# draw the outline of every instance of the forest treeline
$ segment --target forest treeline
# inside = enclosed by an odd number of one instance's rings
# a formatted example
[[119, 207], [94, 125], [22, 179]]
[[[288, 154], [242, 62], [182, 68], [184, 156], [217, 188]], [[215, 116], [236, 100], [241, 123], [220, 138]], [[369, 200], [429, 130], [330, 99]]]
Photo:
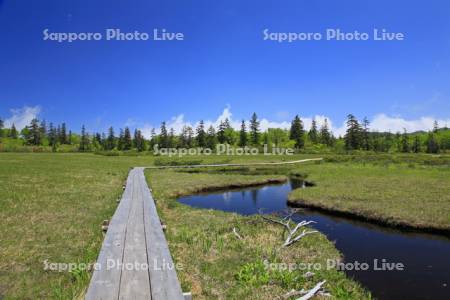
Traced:
[[409, 133], [405, 131], [396, 133], [371, 131], [369, 122], [366, 117], [360, 122], [352, 113], [347, 116], [347, 127], [346, 134], [342, 137], [335, 137], [331, 131], [326, 118], [320, 128], [313, 118], [310, 130], [305, 130], [302, 119], [297, 115], [292, 121], [289, 129], [271, 128], [261, 132], [259, 118], [254, 112], [249, 121], [242, 120], [239, 131], [233, 128], [227, 118], [216, 128], [210, 125], [207, 129], [201, 120], [196, 127], [184, 126], [180, 134], [176, 134], [173, 128], [168, 128], [166, 123], [162, 121], [158, 135], [154, 128], [147, 140], [139, 129], [132, 131], [127, 127], [116, 132], [111, 126], [106, 133], [88, 133], [83, 125], [79, 133], [75, 133], [68, 129], [65, 123], [59, 124], [48, 123], [44, 120], [33, 119], [28, 126], [18, 131], [13, 123], [10, 128], [4, 128], [4, 123], [0, 118], [0, 151], [52, 151], [56, 152], [91, 151], [152, 151], [157, 144], [159, 148], [208, 148], [214, 150], [217, 144], [226, 144], [236, 147], [260, 147], [264, 146], [284, 148], [293, 148], [300, 152], [345, 152], [359, 150], [363, 151], [417, 153], [421, 152], [434, 153], [445, 152], [450, 149], [450, 130], [445, 127], [440, 129], [436, 121], [430, 131]]

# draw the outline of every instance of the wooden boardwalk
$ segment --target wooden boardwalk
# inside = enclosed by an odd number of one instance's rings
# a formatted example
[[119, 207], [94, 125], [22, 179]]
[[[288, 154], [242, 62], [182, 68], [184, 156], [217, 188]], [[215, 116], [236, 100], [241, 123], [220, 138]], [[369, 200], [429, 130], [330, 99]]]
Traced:
[[161, 225], [153, 198], [144, 176], [143, 168], [134, 168], [129, 174], [125, 190], [119, 205], [109, 225], [97, 262], [98, 267], [94, 272], [85, 298], [89, 300], [112, 299], [164, 299], [171, 300], [184, 299], [181, 288]]
[[[146, 299], [169, 300], [191, 299], [190, 293], [183, 295], [157, 212], [154, 200], [145, 179], [144, 172], [145, 167], [138, 167], [131, 170], [128, 177], [126, 187], [118, 207], [109, 225], [97, 262], [98, 267], [94, 272], [85, 297], [88, 300], [131, 299]], [[175, 166], [147, 167], [152, 169], [173, 168], [218, 167], [243, 166], [276, 165], [294, 164], [323, 159], [316, 158], [293, 161], [270, 163], [226, 164], [195, 165]]]

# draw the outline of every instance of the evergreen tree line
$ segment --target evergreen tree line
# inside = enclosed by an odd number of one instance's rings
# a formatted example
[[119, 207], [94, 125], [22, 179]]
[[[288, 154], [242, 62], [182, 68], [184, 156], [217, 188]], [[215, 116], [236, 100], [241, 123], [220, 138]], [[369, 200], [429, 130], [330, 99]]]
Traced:
[[75, 145], [79, 151], [112, 150], [126, 151], [134, 149], [138, 151], [151, 151], [156, 144], [161, 148], [191, 148], [195, 147], [215, 149], [217, 144], [225, 144], [242, 147], [260, 147], [264, 144], [280, 147], [290, 147], [300, 150], [307, 148], [338, 148], [341, 144], [346, 151], [362, 150], [380, 152], [396, 151], [401, 152], [420, 152], [437, 153], [443, 150], [450, 149], [450, 138], [438, 140], [439, 127], [436, 121], [433, 129], [427, 133], [408, 134], [405, 129], [403, 133], [375, 132], [370, 131], [369, 122], [366, 117], [360, 122], [352, 113], [347, 116], [347, 128], [345, 136], [337, 138], [332, 134], [326, 118], [319, 129], [317, 122], [313, 118], [310, 130], [305, 130], [303, 122], [297, 114], [293, 120], [289, 129], [270, 128], [262, 133], [260, 129], [260, 121], [254, 112], [249, 121], [242, 120], [240, 130], [235, 130], [227, 119], [221, 122], [217, 128], [210, 126], [206, 129], [203, 119], [195, 128], [184, 126], [180, 134], [176, 134], [173, 128], [167, 128], [165, 121], [161, 124], [159, 134], [153, 128], [150, 139], [146, 140], [139, 129], [135, 129], [132, 135], [129, 128], [120, 129], [118, 136], [111, 126], [106, 133], [97, 133], [89, 134], [83, 124], [80, 134], [73, 134], [63, 123], [56, 126], [52, 123], [47, 124], [45, 120], [33, 119], [27, 127], [18, 132], [14, 124], [8, 129], [4, 129], [4, 123], [0, 118], [0, 137], [7, 137], [13, 139], [22, 139], [26, 145], [39, 146], [50, 146], [55, 152], [60, 145]]
[[[420, 133], [408, 134], [405, 128], [402, 134], [398, 132], [394, 134], [387, 132], [369, 132], [369, 121], [365, 117], [362, 122], [359, 122], [354, 115], [350, 114], [347, 117], [347, 129], [344, 138], [345, 148], [347, 151], [356, 150], [362, 150], [380, 152], [387, 152], [393, 150], [404, 153], [417, 153], [421, 152], [434, 153], [438, 153], [442, 150], [444, 151], [450, 149], [450, 140], [448, 134], [448, 128], [439, 129], [437, 121], [434, 122], [433, 129], [426, 134]], [[437, 137], [440, 130], [443, 131], [447, 131], [447, 137], [439, 142]]]

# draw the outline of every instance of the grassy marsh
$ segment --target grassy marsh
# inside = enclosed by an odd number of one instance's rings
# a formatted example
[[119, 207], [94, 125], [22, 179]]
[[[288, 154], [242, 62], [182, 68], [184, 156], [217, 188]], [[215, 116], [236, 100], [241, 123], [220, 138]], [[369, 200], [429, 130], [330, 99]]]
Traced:
[[[255, 217], [244, 217], [233, 214], [189, 208], [176, 202], [176, 196], [194, 193], [204, 189], [264, 183], [268, 180], [283, 180], [290, 171], [308, 176], [319, 185], [307, 190], [297, 191], [290, 195], [302, 198], [307, 195], [311, 202], [327, 199], [326, 204], [333, 204], [333, 208], [360, 211], [369, 206], [379, 216], [389, 215], [389, 220], [419, 221], [425, 224], [443, 227], [449, 224], [449, 179], [448, 156], [413, 155], [395, 156], [350, 156], [326, 156], [326, 162], [300, 165], [292, 169], [285, 167], [234, 168], [198, 170], [150, 170], [146, 172], [154, 191], [162, 218], [168, 225], [167, 237], [175, 260], [184, 264], [187, 270], [179, 272], [185, 290], [191, 290], [200, 298], [273, 298], [292, 288], [309, 287], [320, 278], [328, 279], [327, 289], [336, 297], [363, 298], [369, 296], [358, 284], [346, 278], [343, 273], [333, 271], [320, 273], [308, 280], [299, 277], [299, 273], [268, 274], [261, 269], [261, 258], [276, 262], [301, 262], [322, 261], [326, 257], [340, 257], [339, 253], [323, 235], [311, 235], [293, 247], [276, 253], [272, 250], [281, 243], [281, 228], [262, 222]], [[82, 295], [90, 279], [90, 273], [85, 271], [63, 272], [45, 271], [43, 261], [91, 263], [95, 261], [103, 238], [100, 228], [102, 221], [111, 217], [116, 207], [116, 200], [122, 193], [122, 186], [130, 167], [190, 163], [240, 163], [291, 160], [313, 157], [318, 155], [298, 155], [287, 157], [261, 156], [241, 157], [210, 156], [175, 158], [145, 156], [108, 156], [89, 154], [15, 153], [0, 153], [0, 295], [7, 299], [72, 298]], [[394, 183], [397, 190], [386, 193], [386, 198], [375, 197], [374, 187], [381, 193]], [[239, 242], [231, 231], [234, 226], [245, 239]], [[365, 195], [358, 198], [356, 192]], [[367, 186], [368, 181], [375, 185]]]
[[395, 164], [383, 162], [379, 163], [325, 163], [318, 165], [303, 165], [301, 171], [308, 175], [308, 179], [317, 184], [312, 188], [295, 190], [289, 195], [290, 203], [319, 208], [337, 212], [342, 212], [396, 226], [407, 226], [419, 229], [442, 230], [450, 231], [450, 168], [446, 166], [432, 166], [415, 163], [403, 163]]
[[[309, 264], [319, 263], [325, 269], [326, 259], [340, 259], [340, 255], [332, 243], [322, 234], [310, 235], [291, 247], [279, 249], [282, 243], [282, 227], [265, 222], [258, 216], [246, 217], [219, 211], [196, 209], [177, 203], [176, 198], [181, 195], [190, 194], [215, 187], [226, 187], [240, 185], [252, 185], [265, 182], [269, 179], [276, 180], [283, 180], [285, 175], [265, 175], [217, 174], [212, 170], [201, 172], [179, 172], [172, 170], [146, 170], [147, 179], [153, 190], [160, 216], [168, 227], [166, 234], [174, 260], [185, 268], [178, 272], [184, 290], [192, 291], [195, 299], [274, 299], [293, 289], [310, 288], [322, 279], [327, 279], [326, 287], [336, 298], [355, 299], [362, 299], [370, 297], [358, 284], [348, 278], [341, 272], [334, 270], [319, 270], [312, 278], [306, 279], [301, 276], [307, 271], [298, 270], [292, 272], [266, 270], [263, 262], [292, 264], [299, 263]], [[244, 238], [240, 241], [233, 233], [234, 227]]]

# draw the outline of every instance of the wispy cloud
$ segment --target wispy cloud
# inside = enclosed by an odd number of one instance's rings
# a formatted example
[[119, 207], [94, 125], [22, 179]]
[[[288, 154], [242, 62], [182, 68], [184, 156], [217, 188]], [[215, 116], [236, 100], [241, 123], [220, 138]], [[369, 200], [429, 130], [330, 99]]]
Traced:
[[17, 129], [20, 130], [27, 126], [31, 121], [32, 119], [37, 118], [41, 110], [40, 106], [36, 106], [32, 107], [28, 106], [23, 106], [25, 107], [10, 110], [11, 114], [11, 117], [7, 118], [5, 121], [5, 127], [11, 127], [13, 123]]
[[430, 117], [422, 117], [418, 119], [408, 120], [401, 117], [390, 117], [385, 114], [377, 114], [373, 119], [370, 126], [372, 130], [383, 131], [400, 132], [406, 129], [406, 131], [411, 132], [422, 130], [428, 130], [432, 129], [435, 119], [439, 124], [441, 126], [446, 126], [450, 124], [450, 118], [444, 119], [437, 119]]

